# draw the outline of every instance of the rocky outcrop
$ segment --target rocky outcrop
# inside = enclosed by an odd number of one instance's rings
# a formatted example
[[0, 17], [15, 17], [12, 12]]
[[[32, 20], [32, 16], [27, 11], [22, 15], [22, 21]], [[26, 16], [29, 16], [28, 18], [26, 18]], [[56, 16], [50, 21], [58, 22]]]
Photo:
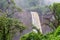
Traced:
[[18, 32], [16, 34], [13, 39], [14, 40], [19, 40], [21, 35], [23, 35], [32, 31], [32, 20], [31, 13], [27, 11], [23, 11], [25, 12], [16, 12], [13, 16], [13, 17], [18, 19], [24, 24], [26, 28], [21, 34]]
[[21, 35], [23, 35], [32, 31], [32, 24], [35, 26], [39, 29], [40, 29], [41, 33], [44, 34], [45, 34], [51, 31], [52, 29], [47, 25], [44, 23], [50, 23], [44, 18], [48, 18], [48, 19], [52, 18], [52, 15], [50, 14], [43, 15], [39, 15], [39, 13], [37, 12], [33, 12], [25, 11], [23, 12], [17, 12], [12, 16], [15, 18], [19, 19], [26, 27], [26, 29], [20, 34], [21, 33], [17, 32], [13, 39], [14, 40], [19, 40]]

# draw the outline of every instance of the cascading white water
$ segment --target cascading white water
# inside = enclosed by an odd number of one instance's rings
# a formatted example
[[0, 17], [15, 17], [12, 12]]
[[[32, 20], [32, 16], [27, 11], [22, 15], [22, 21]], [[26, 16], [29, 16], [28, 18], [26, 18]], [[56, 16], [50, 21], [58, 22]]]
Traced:
[[41, 34], [42, 32], [41, 24], [38, 13], [36, 12], [31, 12], [32, 18], [32, 24], [38, 28], [39, 29], [40, 29]]

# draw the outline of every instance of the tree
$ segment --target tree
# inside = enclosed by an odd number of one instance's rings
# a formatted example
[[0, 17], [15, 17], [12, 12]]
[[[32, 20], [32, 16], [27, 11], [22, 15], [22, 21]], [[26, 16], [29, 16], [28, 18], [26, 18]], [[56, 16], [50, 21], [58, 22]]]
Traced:
[[60, 23], [60, 3], [54, 3], [54, 4], [50, 6], [50, 9], [52, 13], [54, 16], [55, 20], [51, 22], [56, 29], [58, 25], [59, 27]]
[[24, 24], [19, 21], [19, 20], [12, 18], [13, 14], [17, 11], [20, 12], [22, 10], [20, 8], [16, 7], [15, 2], [14, 4], [14, 0], [0, 0], [0, 33], [1, 37], [0, 35], [0, 40], [12, 40], [12, 38], [16, 31], [19, 31], [20, 33], [26, 28], [22, 25]]
[[16, 31], [19, 31], [21, 33], [25, 28], [21, 22], [16, 19], [6, 17], [6, 15], [2, 16], [0, 16], [0, 33], [1, 37], [0, 35], [0, 40], [13, 40], [11, 39], [13, 35]]
[[[54, 31], [60, 24], [60, 3], [52, 3], [54, 4], [49, 6], [50, 10], [50, 11], [52, 15], [50, 19], [46, 19], [49, 21], [49, 24], [46, 25], [49, 25]], [[51, 19], [53, 20], [50, 20]]]
[[60, 40], [60, 26], [58, 26], [58, 28], [53, 32], [51, 32], [45, 35], [40, 33], [40, 34], [33, 31], [33, 32], [26, 34], [19, 39], [22, 40]]

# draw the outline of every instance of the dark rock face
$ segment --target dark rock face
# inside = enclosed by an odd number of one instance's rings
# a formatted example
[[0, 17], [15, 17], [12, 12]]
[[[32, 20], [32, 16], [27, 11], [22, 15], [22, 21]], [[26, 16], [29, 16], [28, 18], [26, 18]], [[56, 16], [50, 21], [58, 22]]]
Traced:
[[14, 40], [19, 40], [20, 39], [21, 34], [22, 36], [23, 35], [30, 32], [32, 31], [32, 18], [30, 12], [25, 11], [20, 13], [18, 12], [16, 12], [13, 17], [18, 19], [26, 26], [26, 30], [25, 30], [20, 34], [18, 31], [16, 34], [13, 39]]
[[[26, 30], [25, 30], [20, 34], [18, 31], [16, 34], [13, 39], [14, 40], [19, 40], [21, 36], [22, 35], [23, 35], [32, 31], [32, 16], [30, 12], [29, 11], [26, 11], [22, 12], [18, 13], [20, 12], [16, 12], [13, 16], [13, 17], [18, 19], [26, 26]], [[45, 34], [51, 31], [52, 29], [47, 25], [44, 24], [46, 23], [50, 23], [45, 19], [43, 18], [49, 18], [49, 19], [53, 16], [51, 14], [45, 15], [40, 14], [38, 13], [40, 19], [42, 31], [43, 34]]]
[[41, 22], [42, 30], [43, 34], [46, 34], [52, 31], [54, 30], [47, 24], [50, 24], [50, 21], [49, 20], [53, 21], [55, 19], [51, 18], [53, 17], [53, 14], [50, 12], [47, 13], [41, 16], [41, 20], [40, 18]]

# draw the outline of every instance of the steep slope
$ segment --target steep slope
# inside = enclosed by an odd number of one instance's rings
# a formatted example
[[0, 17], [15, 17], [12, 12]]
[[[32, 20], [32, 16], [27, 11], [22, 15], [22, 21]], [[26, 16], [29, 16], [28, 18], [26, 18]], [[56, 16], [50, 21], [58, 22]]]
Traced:
[[32, 31], [32, 18], [30, 12], [25, 11], [20, 13], [18, 12], [16, 12], [13, 16], [13, 17], [18, 19], [25, 25], [26, 29], [27, 30], [25, 30], [20, 34], [18, 31], [16, 34], [13, 39], [14, 40], [19, 40], [21, 35], [23, 35]]

